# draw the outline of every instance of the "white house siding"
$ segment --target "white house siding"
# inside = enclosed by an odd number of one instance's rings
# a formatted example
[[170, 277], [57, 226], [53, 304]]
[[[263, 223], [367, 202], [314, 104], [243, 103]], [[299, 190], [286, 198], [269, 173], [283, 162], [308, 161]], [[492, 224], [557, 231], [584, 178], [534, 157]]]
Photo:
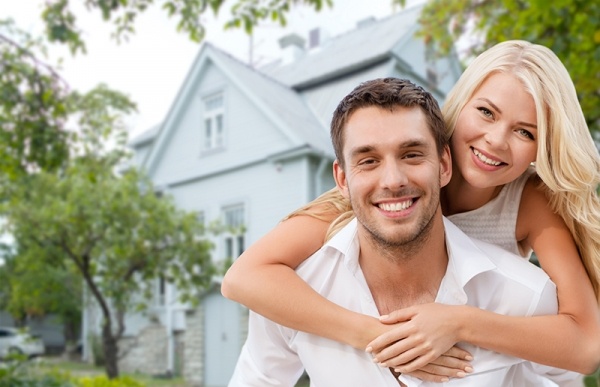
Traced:
[[[155, 170], [151, 172], [153, 180], [159, 185], [168, 185], [199, 176], [218, 172], [254, 160], [263, 158], [270, 152], [278, 152], [290, 146], [290, 142], [278, 128], [261, 112], [255, 107], [253, 103], [232, 84], [226, 82], [222, 72], [210, 64], [202, 74], [193, 97], [189, 98], [183, 108], [177, 121], [177, 127], [163, 145], [161, 159]], [[224, 123], [225, 127], [225, 146], [223, 150], [203, 152], [201, 147], [204, 128], [202, 116], [202, 97], [220, 90], [224, 92], [225, 102]]]
[[[203, 211], [207, 221], [215, 220], [221, 215], [220, 211], [223, 207], [236, 204], [244, 204], [246, 213], [247, 225], [247, 238], [248, 244], [255, 241], [273, 227], [283, 217], [306, 202], [306, 193], [298, 187], [306, 187], [307, 183], [308, 166], [303, 159], [283, 161], [280, 166], [267, 160], [258, 164], [246, 166], [222, 175], [216, 175], [209, 178], [191, 181], [186, 184], [170, 187], [169, 192], [181, 208], [188, 210]], [[216, 257], [221, 257], [221, 246], [217, 246], [215, 253]]]

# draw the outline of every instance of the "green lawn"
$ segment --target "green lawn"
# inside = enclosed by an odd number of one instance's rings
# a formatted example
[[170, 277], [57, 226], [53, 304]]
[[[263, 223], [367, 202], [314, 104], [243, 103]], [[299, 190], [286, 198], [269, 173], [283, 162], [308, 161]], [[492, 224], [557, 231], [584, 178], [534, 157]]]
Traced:
[[[104, 369], [87, 363], [75, 361], [68, 361], [58, 358], [43, 358], [37, 366], [41, 371], [54, 369], [66, 372], [73, 376], [95, 376], [105, 374]], [[178, 377], [169, 379], [161, 379], [146, 375], [138, 374], [131, 374], [123, 373], [120, 375], [130, 377], [143, 384], [147, 387], [186, 387], [183, 379]]]

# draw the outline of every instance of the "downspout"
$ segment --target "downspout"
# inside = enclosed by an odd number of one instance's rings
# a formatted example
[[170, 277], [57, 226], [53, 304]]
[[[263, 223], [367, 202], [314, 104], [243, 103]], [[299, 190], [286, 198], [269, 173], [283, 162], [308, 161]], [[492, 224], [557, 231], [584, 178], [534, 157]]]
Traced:
[[167, 335], [167, 375], [174, 375], [175, 367], [175, 349], [173, 331], [173, 318], [172, 297], [172, 284], [168, 284], [166, 287], [165, 302], [165, 308], [166, 320], [165, 327]]

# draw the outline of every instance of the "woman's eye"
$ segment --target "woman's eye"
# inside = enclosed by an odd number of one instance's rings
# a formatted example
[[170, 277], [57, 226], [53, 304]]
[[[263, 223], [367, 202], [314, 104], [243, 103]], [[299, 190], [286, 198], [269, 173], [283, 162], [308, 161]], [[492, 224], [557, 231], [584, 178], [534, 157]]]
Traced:
[[489, 118], [491, 118], [493, 117], [493, 113], [488, 109], [485, 107], [478, 107], [477, 109], [485, 116]]
[[518, 133], [523, 136], [532, 140], [535, 140], [535, 138], [532, 133], [525, 129], [518, 129]]

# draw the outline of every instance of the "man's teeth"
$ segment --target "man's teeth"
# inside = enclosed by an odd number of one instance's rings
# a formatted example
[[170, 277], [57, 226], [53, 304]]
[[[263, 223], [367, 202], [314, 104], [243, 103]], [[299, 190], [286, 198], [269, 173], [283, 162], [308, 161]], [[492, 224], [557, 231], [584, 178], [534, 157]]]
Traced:
[[488, 158], [476, 149], [473, 149], [473, 153], [484, 163], [493, 166], [497, 166], [501, 164], [501, 162], [500, 161], [496, 161]]
[[405, 202], [395, 203], [383, 203], [379, 204], [379, 208], [384, 209], [382, 210], [392, 212], [395, 211], [400, 211], [404, 210], [408, 208], [413, 204], [413, 200], [403, 201]]

